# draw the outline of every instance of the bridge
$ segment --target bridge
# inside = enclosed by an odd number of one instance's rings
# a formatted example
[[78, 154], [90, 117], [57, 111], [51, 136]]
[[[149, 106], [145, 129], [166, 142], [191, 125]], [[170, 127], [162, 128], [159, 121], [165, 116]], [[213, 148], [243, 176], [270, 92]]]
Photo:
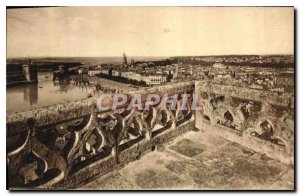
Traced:
[[[131, 94], [140, 94], [144, 96], [151, 93], [157, 93], [161, 95], [167, 94], [171, 96], [175, 94], [192, 93], [199, 95], [196, 101], [200, 110], [180, 110], [180, 100], [176, 105], [176, 110], [160, 109], [158, 105], [153, 106], [150, 111], [133, 109], [128, 111], [121, 107], [116, 110], [98, 111], [95, 102], [92, 98], [50, 106], [29, 111], [17, 113], [7, 116], [7, 151], [8, 185], [10, 189], [38, 188], [71, 189], [79, 188], [82, 184], [98, 177], [109, 175], [125, 167], [128, 163], [133, 162], [139, 164], [137, 160], [147, 162], [152, 159], [143, 159], [143, 157], [155, 155], [165, 145], [169, 142], [185, 135], [193, 133], [193, 137], [186, 141], [190, 141], [194, 138], [208, 137], [203, 133], [238, 144], [240, 149], [245, 148], [256, 153], [264, 155], [285, 165], [293, 166], [294, 162], [294, 95], [290, 93], [281, 93], [215, 84], [208, 82], [197, 81], [180, 83], [131, 92]], [[208, 148], [215, 148], [222, 152], [222, 148], [212, 146]], [[191, 103], [193, 98], [189, 97], [188, 103]], [[178, 145], [177, 150], [184, 147]]]

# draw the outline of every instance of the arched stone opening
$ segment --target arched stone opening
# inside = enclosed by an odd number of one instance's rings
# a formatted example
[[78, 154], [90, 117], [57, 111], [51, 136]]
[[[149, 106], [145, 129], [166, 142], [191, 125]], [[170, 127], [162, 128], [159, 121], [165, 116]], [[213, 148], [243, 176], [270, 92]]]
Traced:
[[232, 123], [234, 119], [233, 116], [230, 111], [226, 111], [224, 114], [224, 117], [226, 121], [225, 123], [229, 122]]

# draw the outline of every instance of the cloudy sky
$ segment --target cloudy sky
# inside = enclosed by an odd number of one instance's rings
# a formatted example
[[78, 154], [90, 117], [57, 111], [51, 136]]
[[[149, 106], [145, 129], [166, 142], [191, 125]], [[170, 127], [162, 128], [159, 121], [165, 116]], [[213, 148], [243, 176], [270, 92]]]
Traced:
[[88, 7], [61, 7], [59, 8], [11, 9], [7, 10], [7, 57], [62, 56], [120, 56], [124, 52], [130, 56], [156, 56], [201, 55], [248, 54], [293, 54], [294, 48], [294, 8], [282, 8], [246, 7], [242, 8], [202, 7]]

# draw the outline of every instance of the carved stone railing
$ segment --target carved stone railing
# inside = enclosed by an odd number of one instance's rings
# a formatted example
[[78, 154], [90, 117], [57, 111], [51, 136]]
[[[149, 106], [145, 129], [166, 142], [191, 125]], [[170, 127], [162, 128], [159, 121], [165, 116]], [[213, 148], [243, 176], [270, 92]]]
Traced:
[[[175, 85], [158, 87], [130, 93], [128, 95], [141, 94], [144, 101], [147, 94], [171, 95], [195, 92], [198, 96], [197, 103], [200, 110], [196, 110], [196, 117], [189, 104], [186, 111], [179, 110], [181, 100], [177, 101], [176, 110], [160, 109], [158, 104], [154, 106], [149, 110], [141, 110], [133, 109], [128, 111], [122, 106], [116, 110], [101, 111], [97, 110], [93, 98], [51, 106], [25, 112], [17, 113], [7, 116], [7, 160], [9, 188], [72, 188], [96, 175], [103, 175], [115, 169], [121, 168], [125, 163], [138, 159], [158, 146], [182, 133], [198, 128], [225, 138], [288, 164], [294, 164], [294, 95], [289, 93], [278, 93], [251, 89], [240, 87], [233, 87], [214, 84], [207, 82], [198, 82], [194, 83], [180, 83]], [[191, 104], [192, 98], [186, 103]]]
[[278, 93], [266, 91], [250, 89], [249, 88], [225, 86], [206, 82], [195, 82], [195, 93], [199, 95], [198, 103], [201, 109], [196, 112], [196, 127], [205, 131], [213, 133], [271, 157], [279, 160], [287, 164], [294, 164], [294, 95], [290, 93]]
[[[190, 108], [184, 111], [179, 110], [181, 100], [177, 101], [176, 110], [171, 110], [167, 108], [161, 110], [159, 105], [154, 105], [148, 111], [144, 110], [140, 111], [136, 109], [128, 111], [123, 108], [119, 108], [114, 111], [100, 111], [96, 109], [96, 105], [94, 100], [92, 98], [83, 100], [51, 106], [29, 111], [17, 113], [7, 116], [7, 158], [8, 178], [9, 188], [47, 188], [51, 187], [62, 188], [71, 188], [96, 175], [102, 175], [114, 169], [119, 168], [127, 162], [138, 159], [144, 154], [154, 149], [159, 145], [182, 133], [191, 130], [195, 127], [194, 113]], [[194, 91], [194, 83], [181, 83], [176, 85], [159, 87], [131, 93], [129, 94], [142, 94], [143, 99], [148, 93], [154, 93], [162, 95], [167, 94], [170, 96], [175, 94], [190, 93]], [[191, 97], [187, 104], [191, 104]]]

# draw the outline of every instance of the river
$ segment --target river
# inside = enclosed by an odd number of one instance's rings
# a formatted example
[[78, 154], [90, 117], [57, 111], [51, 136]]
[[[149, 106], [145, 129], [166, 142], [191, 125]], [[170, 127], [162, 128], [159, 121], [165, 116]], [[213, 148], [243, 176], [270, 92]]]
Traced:
[[53, 72], [38, 72], [38, 83], [34, 84], [24, 84], [16, 86], [11, 87], [7, 87], [6, 92], [6, 106], [7, 114], [38, 108], [59, 103], [63, 103], [77, 100], [85, 98], [92, 93], [92, 87], [82, 86], [76, 86], [70, 83], [70, 81], [54, 82], [52, 81], [53, 77]]

